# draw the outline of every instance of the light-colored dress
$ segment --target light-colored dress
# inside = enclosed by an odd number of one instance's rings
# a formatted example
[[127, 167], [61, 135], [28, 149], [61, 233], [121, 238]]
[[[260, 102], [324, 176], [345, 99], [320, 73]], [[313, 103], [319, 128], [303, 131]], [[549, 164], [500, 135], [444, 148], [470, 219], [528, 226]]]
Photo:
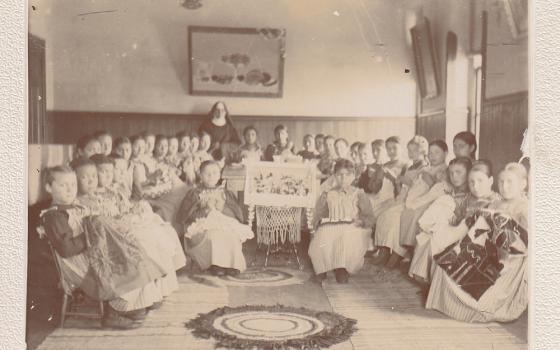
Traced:
[[[316, 206], [313, 225], [316, 229], [309, 246], [309, 254], [316, 274], [330, 271], [337, 268], [344, 268], [350, 273], [355, 273], [363, 266], [364, 260], [372, 230], [373, 222], [371, 203], [363, 191], [355, 187], [350, 187], [346, 192], [336, 188], [323, 193], [320, 197]], [[358, 226], [354, 223], [358, 219], [363, 222], [363, 226]]]
[[[526, 243], [519, 246], [522, 241], [516, 241], [518, 254], [509, 254], [504, 257], [500, 257], [499, 261], [503, 266], [496, 281], [477, 299], [467, 292], [451, 278], [441, 266], [435, 266], [432, 282], [426, 304], [426, 309], [435, 309], [456, 319], [468, 322], [489, 322], [493, 321], [506, 322], [517, 319], [527, 308], [529, 295], [528, 290], [528, 275], [527, 266], [528, 260]], [[508, 215], [523, 228], [527, 227], [527, 222], [528, 203], [527, 198], [522, 198], [512, 202], [499, 202], [491, 205], [489, 209], [494, 209]], [[469, 231], [468, 237], [474, 241], [477, 239], [475, 233], [478, 229], [485, 229], [489, 226], [479, 218]], [[457, 243], [459, 245], [466, 237], [461, 242]]]
[[259, 161], [263, 159], [263, 152], [260, 145], [257, 144], [255, 149], [251, 149], [250, 145], [245, 144], [240, 147], [240, 156], [241, 160], [254, 161]]
[[[190, 186], [181, 181], [172, 167], [165, 162], [155, 162], [154, 158], [150, 158], [154, 161], [153, 171], [149, 173], [149, 166], [136, 160], [135, 163], [135, 183], [133, 189], [133, 199], [144, 199], [148, 201], [152, 207], [155, 213], [167, 222], [173, 223], [181, 202]], [[157, 169], [162, 173], [153, 183], [147, 184], [147, 175], [156, 171]]]
[[[232, 268], [244, 271], [246, 265], [242, 250], [242, 244], [250, 230], [249, 226], [240, 224], [244, 220], [242, 211], [234, 194], [222, 187], [211, 188], [200, 186], [188, 191], [181, 205], [177, 218], [177, 227], [182, 227], [180, 233], [187, 234], [186, 238], [193, 238], [188, 242], [187, 254], [197, 261], [202, 270], [214, 265], [226, 268]], [[217, 195], [225, 199], [225, 204], [221, 212], [223, 216], [216, 213], [208, 212], [208, 203], [213, 200]], [[236, 232], [230, 232], [229, 225], [235, 222]], [[204, 231], [204, 227], [212, 228], [208, 232]]]
[[206, 217], [202, 217], [198, 219], [188, 227], [185, 237], [189, 239], [191, 248], [187, 249], [187, 254], [192, 257], [203, 270], [207, 269], [212, 265], [244, 271], [246, 268], [246, 262], [242, 250], [242, 243], [254, 237], [253, 233], [250, 226], [243, 224], [231, 217], [227, 216], [221, 212], [216, 210], [211, 210]]
[[129, 232], [136, 237], [148, 255], [158, 266], [162, 270], [166, 272], [163, 294], [168, 295], [179, 287], [175, 272], [186, 265], [186, 259], [180, 242], [177, 233], [170, 223], [165, 222], [162, 218], [153, 212], [148, 202], [142, 200], [138, 201], [130, 201], [118, 193], [108, 190], [88, 196], [80, 196], [79, 200], [84, 205], [88, 207], [93, 214], [105, 216], [114, 218], [117, 229], [122, 232]]
[[416, 242], [415, 237], [420, 231], [418, 225], [418, 221], [424, 212], [434, 200], [448, 192], [452, 191], [451, 187], [447, 181], [447, 167], [445, 163], [435, 167], [429, 167], [425, 168], [425, 172], [432, 178], [435, 183], [431, 184], [427, 183], [420, 172], [407, 194], [405, 202], [405, 207], [401, 215], [400, 223], [399, 244], [405, 246], [413, 246]]
[[446, 164], [435, 167], [426, 167], [417, 172], [414, 180], [410, 188], [401, 190], [401, 194], [395, 204], [381, 213], [377, 220], [375, 235], [375, 245], [389, 248], [398, 255], [403, 256], [406, 254], [407, 250], [404, 245], [414, 245], [415, 241], [417, 222], [418, 219], [430, 203], [438, 197], [444, 194], [445, 186], [443, 182], [438, 182], [431, 187], [426, 183], [422, 177], [422, 173], [426, 172], [431, 176], [440, 178], [445, 176], [446, 168]]

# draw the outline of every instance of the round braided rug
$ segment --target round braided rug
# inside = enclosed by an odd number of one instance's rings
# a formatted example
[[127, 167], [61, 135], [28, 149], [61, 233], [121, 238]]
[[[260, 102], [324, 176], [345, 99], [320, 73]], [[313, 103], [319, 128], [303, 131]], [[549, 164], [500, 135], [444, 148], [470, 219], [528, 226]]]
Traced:
[[217, 284], [232, 286], [248, 286], [273, 287], [300, 284], [302, 284], [309, 279], [309, 274], [298, 270], [278, 267], [263, 268], [259, 267], [252, 267], [236, 276], [199, 276]]
[[318, 312], [310, 309], [289, 307], [278, 305], [272, 306], [252, 305], [254, 306], [230, 307], [225, 307], [217, 309], [205, 314], [201, 314], [196, 318], [186, 323], [186, 327], [192, 330], [193, 335], [199, 337], [207, 339], [211, 337], [217, 341], [216, 347], [239, 349], [255, 348], [262, 349], [279, 349], [290, 347], [301, 349], [309, 349], [326, 348], [330, 346], [347, 340], [355, 330], [356, 321], [335, 313], [322, 311]]

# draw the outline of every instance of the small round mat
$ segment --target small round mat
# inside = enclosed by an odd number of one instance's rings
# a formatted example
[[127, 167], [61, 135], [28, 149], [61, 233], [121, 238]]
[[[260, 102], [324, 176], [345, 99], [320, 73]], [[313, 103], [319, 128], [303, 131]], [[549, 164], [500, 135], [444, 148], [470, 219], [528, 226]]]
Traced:
[[297, 270], [286, 268], [269, 268], [253, 267], [236, 276], [222, 276], [218, 277], [214, 276], [199, 276], [219, 284], [230, 286], [267, 286], [271, 287], [302, 284], [309, 279], [309, 275], [307, 273]]
[[281, 305], [269, 306], [255, 305], [232, 308], [225, 307], [214, 310], [206, 314], [200, 314], [197, 318], [186, 323], [186, 327], [192, 330], [193, 335], [206, 339], [212, 337], [217, 340], [216, 347], [220, 347], [236, 349], [256, 348], [273, 349], [291, 347], [302, 349], [313, 348], [324, 348], [347, 340], [355, 330], [356, 321], [332, 312], [317, 312], [311, 309], [287, 307]]

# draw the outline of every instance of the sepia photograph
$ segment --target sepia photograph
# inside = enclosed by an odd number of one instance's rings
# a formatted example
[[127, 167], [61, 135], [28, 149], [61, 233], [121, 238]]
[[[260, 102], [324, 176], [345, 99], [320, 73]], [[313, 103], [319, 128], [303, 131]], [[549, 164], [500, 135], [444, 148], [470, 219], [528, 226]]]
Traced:
[[148, 349], [447, 349], [529, 350], [532, 239], [531, 212], [530, 19], [527, 0], [32, 0], [28, 1], [27, 240], [26, 344], [29, 350]]

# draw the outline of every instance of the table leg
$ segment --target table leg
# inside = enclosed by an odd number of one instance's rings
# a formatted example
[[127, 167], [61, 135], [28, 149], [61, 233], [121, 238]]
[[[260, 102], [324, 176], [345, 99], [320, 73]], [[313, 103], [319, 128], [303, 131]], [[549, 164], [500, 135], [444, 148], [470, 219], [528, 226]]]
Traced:
[[266, 269], [268, 262], [268, 260], [270, 252], [270, 245], [267, 245], [266, 255], [265, 258], [265, 262], [264, 266]]
[[299, 270], [303, 270], [303, 266], [301, 264], [299, 257], [297, 248], [295, 243], [292, 243], [292, 247], [295, 254], [298, 265]]

